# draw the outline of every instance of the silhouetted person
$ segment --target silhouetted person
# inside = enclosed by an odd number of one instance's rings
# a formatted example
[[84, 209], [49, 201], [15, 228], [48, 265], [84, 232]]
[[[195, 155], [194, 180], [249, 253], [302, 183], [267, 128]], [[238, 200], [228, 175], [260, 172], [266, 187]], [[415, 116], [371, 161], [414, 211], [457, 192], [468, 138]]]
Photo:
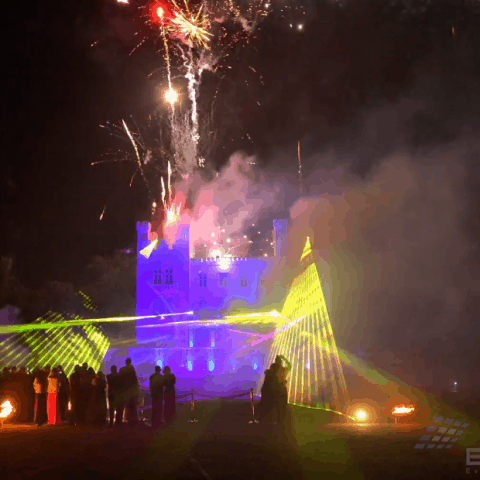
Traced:
[[[289, 361], [283, 355], [277, 355], [274, 366], [275, 380], [273, 383], [274, 397], [274, 405], [277, 415], [277, 422], [281, 424], [285, 422], [287, 410], [288, 400], [287, 377], [288, 373], [290, 372], [292, 367]], [[287, 365], [283, 366], [282, 360]]]
[[129, 424], [136, 424], [138, 421], [137, 402], [139, 394], [139, 384], [135, 370], [131, 363], [131, 359], [127, 357], [125, 366], [121, 368], [119, 373], [120, 377], [120, 382], [122, 386], [121, 390], [122, 392], [122, 401], [119, 406], [123, 405], [122, 412], [123, 417], [123, 408], [126, 408], [127, 412], [127, 420]]
[[27, 373], [25, 367], [21, 367], [19, 371], [16, 376], [16, 381], [18, 386], [17, 391], [20, 405], [18, 415], [16, 421], [22, 423], [27, 423], [30, 419], [30, 415], [32, 399], [31, 392], [31, 378]]
[[34, 386], [36, 398], [35, 407], [35, 423], [40, 426], [48, 422], [47, 411], [47, 388], [48, 382], [46, 372], [43, 370], [39, 369], [36, 374], [34, 381]]
[[70, 419], [70, 423], [71, 425], [80, 423], [79, 414], [79, 409], [81, 409], [81, 402], [80, 398], [81, 394], [81, 368], [78, 364], [74, 367], [74, 371], [70, 377], [70, 402], [71, 406]]
[[115, 413], [119, 399], [119, 375], [117, 371], [117, 367], [115, 365], [111, 367], [111, 373], [107, 375], [108, 391], [109, 417], [109, 425], [113, 427], [115, 417]]
[[91, 418], [90, 419], [92, 424], [96, 426], [103, 426], [106, 421], [107, 410], [106, 403], [106, 387], [107, 385], [104, 374], [100, 371], [93, 379], [92, 382], [92, 391], [90, 411]]
[[152, 395], [152, 427], [156, 429], [160, 427], [161, 423], [163, 404], [164, 377], [161, 373], [161, 366], [155, 366], [155, 373], [150, 376], [150, 384], [149, 382], [151, 397]]
[[86, 378], [84, 386], [84, 397], [86, 413], [86, 417], [87, 423], [91, 423], [91, 418], [92, 420], [93, 415], [91, 411], [92, 407], [92, 399], [94, 390], [93, 387], [93, 381], [96, 377], [96, 373], [92, 367], [88, 367], [86, 374]]
[[260, 421], [266, 421], [270, 420], [273, 411], [275, 390], [276, 365], [272, 364], [265, 372], [264, 382], [261, 389], [260, 416]]
[[83, 365], [79, 370], [79, 383], [78, 387], [77, 408], [77, 418], [76, 423], [84, 426], [87, 422], [88, 409], [91, 390], [91, 382], [89, 385], [89, 377], [87, 369], [86, 370]]
[[7, 367], [4, 367], [0, 375], [0, 392], [2, 391], [8, 380], [9, 376], [9, 371]]
[[68, 405], [69, 397], [69, 384], [68, 379], [60, 364], [57, 368], [58, 375], [60, 383], [59, 388], [58, 397], [60, 417], [62, 422], [67, 420]]
[[29, 422], [33, 423], [35, 418], [35, 392], [33, 383], [34, 381], [35, 376], [27, 367], [28, 385], [28, 395], [29, 399], [28, 416], [28, 422]]
[[168, 423], [172, 421], [175, 417], [176, 412], [176, 408], [175, 397], [176, 393], [175, 389], [176, 379], [169, 366], [165, 366], [164, 371], [164, 412], [165, 422]]

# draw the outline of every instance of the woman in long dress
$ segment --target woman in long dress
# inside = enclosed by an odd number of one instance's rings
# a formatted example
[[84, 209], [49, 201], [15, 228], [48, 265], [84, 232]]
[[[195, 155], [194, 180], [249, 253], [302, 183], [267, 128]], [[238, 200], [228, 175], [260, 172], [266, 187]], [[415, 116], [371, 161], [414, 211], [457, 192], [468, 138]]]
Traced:
[[92, 391], [90, 409], [90, 421], [93, 425], [98, 426], [102, 426], [105, 424], [107, 411], [106, 404], [106, 383], [105, 376], [100, 370], [97, 375], [92, 379]]
[[272, 420], [271, 419], [274, 403], [275, 388], [276, 364], [272, 364], [265, 372], [264, 382], [261, 389], [261, 400], [259, 408], [259, 413], [260, 421], [266, 423]]
[[[291, 363], [282, 355], [278, 355], [275, 359], [276, 385], [276, 390], [274, 404], [277, 415], [277, 422], [280, 424], [284, 424], [286, 420], [288, 400], [287, 377], [288, 373], [291, 371], [292, 367]], [[285, 366], [282, 364], [285, 363]]]
[[176, 379], [169, 366], [165, 366], [164, 371], [164, 414], [165, 422], [167, 423], [171, 422], [175, 418], [176, 410], [176, 406], [175, 401], [176, 393], [175, 389]]
[[59, 378], [58, 374], [57, 369], [54, 368], [50, 373], [48, 377], [47, 400], [47, 407], [48, 425], [57, 425], [61, 423], [59, 411], [58, 395], [59, 389]]

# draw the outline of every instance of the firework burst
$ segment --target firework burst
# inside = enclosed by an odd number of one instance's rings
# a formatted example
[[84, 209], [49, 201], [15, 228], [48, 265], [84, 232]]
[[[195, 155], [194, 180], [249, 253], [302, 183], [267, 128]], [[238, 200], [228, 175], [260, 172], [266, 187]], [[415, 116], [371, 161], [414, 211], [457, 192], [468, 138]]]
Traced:
[[208, 15], [203, 11], [203, 4], [195, 15], [189, 11], [183, 12], [180, 10], [176, 11], [175, 15], [171, 20], [169, 31], [176, 36], [183, 39], [183, 41], [191, 46], [197, 45], [205, 49], [209, 49], [209, 42], [213, 34], [209, 32], [210, 22]]
[[[163, 98], [169, 107], [168, 112], [163, 118], [168, 120], [168, 133], [163, 129], [152, 146], [151, 138], [144, 138], [134, 121], [135, 128], [123, 120], [119, 125], [107, 125], [111, 135], [129, 143], [129, 148], [112, 154], [113, 158], [106, 158], [94, 164], [116, 161], [133, 161], [136, 167], [131, 177], [130, 186], [137, 176], [142, 178], [147, 187], [152, 207], [152, 215], [162, 208], [162, 224], [169, 227], [175, 224], [181, 216], [185, 205], [184, 197], [173, 193], [172, 178], [176, 173], [185, 180], [193, 175], [195, 170], [204, 166], [209, 150], [202, 145], [213, 140], [210, 131], [207, 140], [203, 139], [199, 149], [200, 140], [207, 123], [212, 121], [212, 116], [199, 119], [198, 100], [203, 71], [208, 70], [215, 72], [221, 60], [229, 56], [229, 50], [238, 42], [251, 36], [261, 16], [265, 16], [267, 7], [264, 0], [250, 0], [247, 7], [237, 4], [239, 0], [228, 0], [221, 2], [206, 0], [199, 2], [195, 0], [153, 0], [136, 8], [134, 14], [140, 22], [136, 35], [138, 42], [130, 53], [131, 55], [152, 39], [163, 57], [168, 86], [163, 92]], [[172, 78], [185, 77], [188, 93], [185, 97], [186, 101], [179, 102], [179, 98], [183, 96], [180, 85], [173, 85], [171, 72], [176, 72]], [[231, 33], [234, 25], [241, 27], [237, 33]], [[235, 251], [237, 246], [229, 245], [227, 250]], [[158, 208], [154, 199], [160, 199]], [[155, 172], [155, 178], [151, 178], [151, 172]]]

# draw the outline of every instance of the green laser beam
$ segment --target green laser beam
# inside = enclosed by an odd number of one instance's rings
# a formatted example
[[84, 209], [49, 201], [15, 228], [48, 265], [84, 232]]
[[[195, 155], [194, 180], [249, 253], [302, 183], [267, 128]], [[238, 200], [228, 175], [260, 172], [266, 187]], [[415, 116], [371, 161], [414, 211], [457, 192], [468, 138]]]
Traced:
[[290, 403], [289, 401], [289, 404], [295, 406], [309, 409], [320, 410], [330, 412], [344, 416], [358, 423], [358, 421], [354, 418], [356, 417], [349, 416], [349, 415], [339, 411], [330, 409], [325, 407], [322, 407], [307, 405], [296, 403]]
[[167, 316], [182, 315], [194, 315], [193, 311], [189, 312], [185, 312], [181, 314], [168, 314], [143, 316], [121, 317], [98, 318], [94, 319], [84, 319], [76, 318], [72, 320], [67, 320], [56, 322], [35, 323], [18, 325], [0, 326], [0, 334], [6, 334], [24, 332], [34, 330], [45, 330], [53, 328], [66, 328], [76, 326], [82, 326], [97, 323], [122, 322], [136, 321], [140, 319], [155, 318], [159, 318]]

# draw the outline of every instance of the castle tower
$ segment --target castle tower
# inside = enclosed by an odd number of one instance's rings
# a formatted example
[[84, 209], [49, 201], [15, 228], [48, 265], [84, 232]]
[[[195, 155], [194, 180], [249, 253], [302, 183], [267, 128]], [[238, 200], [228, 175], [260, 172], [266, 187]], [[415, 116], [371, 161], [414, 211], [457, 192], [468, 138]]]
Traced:
[[136, 226], [137, 234], [137, 254], [146, 247], [147, 247], [149, 243], [150, 243], [148, 239], [149, 229], [149, 222], [137, 222]]
[[280, 258], [285, 255], [285, 250], [287, 230], [288, 223], [286, 219], [276, 219], [273, 221], [274, 229], [273, 233], [274, 239], [273, 237], [275, 252], [275, 257]]
[[[178, 225], [171, 247], [162, 238], [157, 242], [149, 242], [148, 237], [149, 226], [148, 222], [138, 222], [137, 227], [137, 316], [171, 314], [183, 313], [189, 310], [189, 275], [190, 225]], [[162, 336], [153, 328], [146, 329], [145, 326], [155, 322], [151, 319], [136, 321], [138, 343], [150, 343], [157, 337]]]

